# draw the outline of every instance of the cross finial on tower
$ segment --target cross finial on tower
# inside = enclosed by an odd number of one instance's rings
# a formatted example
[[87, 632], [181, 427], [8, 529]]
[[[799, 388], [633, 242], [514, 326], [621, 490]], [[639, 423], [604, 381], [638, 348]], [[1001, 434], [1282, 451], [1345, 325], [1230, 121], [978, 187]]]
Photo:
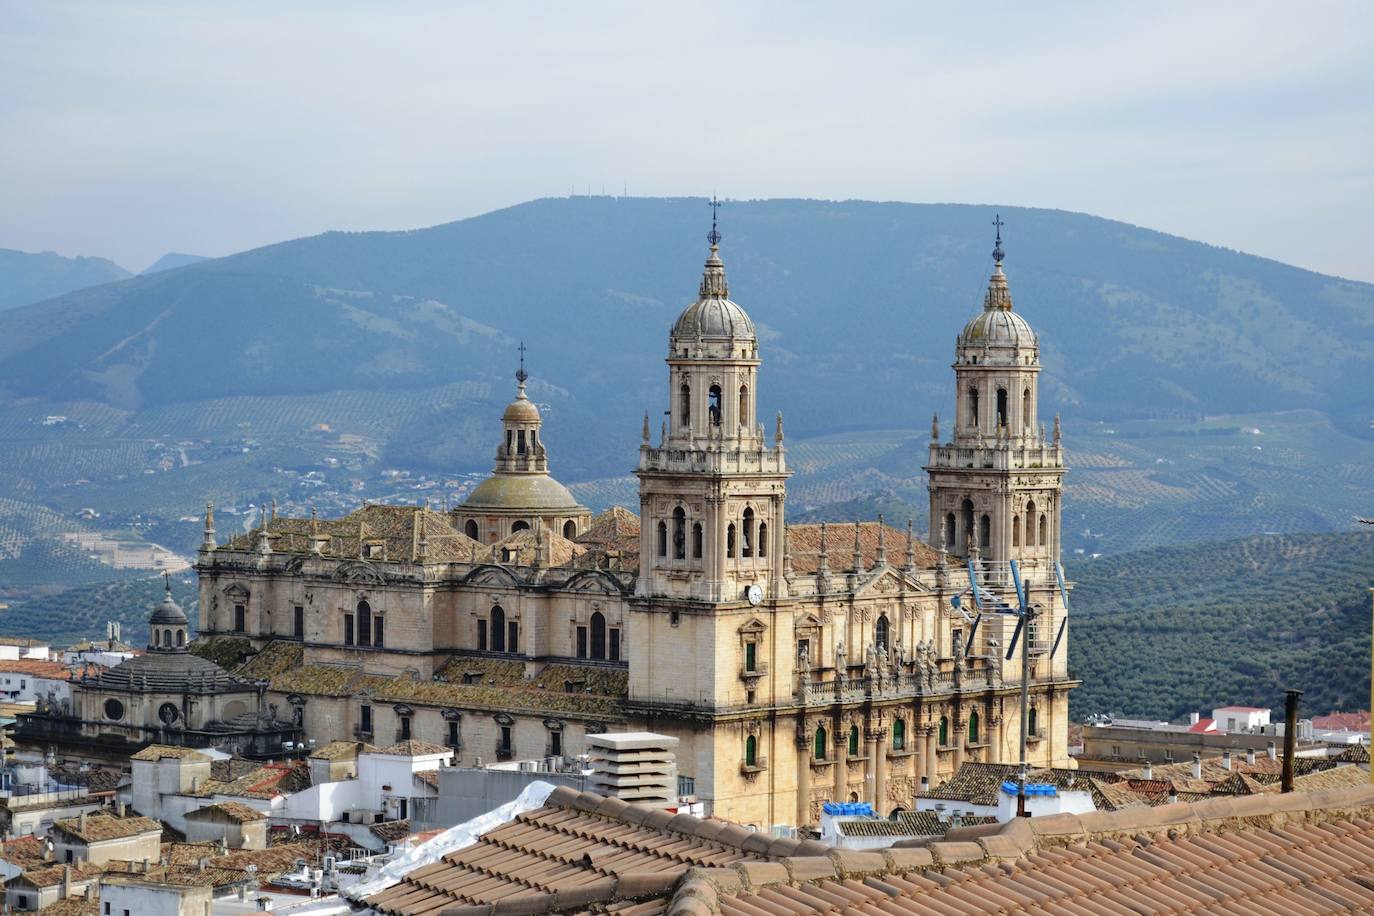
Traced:
[[170, 572], [165, 569], [163, 573], [164, 577], [165, 591], [168, 596], [171, 596], [170, 577]]
[[709, 202], [713, 212], [712, 219], [712, 227], [710, 232], [707, 237], [710, 244], [713, 248], [717, 246], [722, 237], [718, 230], [717, 224], [718, 220], [718, 209], [721, 204], [717, 197], [714, 194], [712, 198]]
[[516, 376], [518, 383], [522, 385], [526, 382], [528, 375], [525, 369], [525, 353], [527, 349], [522, 340], [517, 348], [519, 352], [519, 367]]
[[1005, 224], [1000, 218], [1000, 213], [995, 215], [993, 223], [996, 229], [995, 246], [993, 253], [995, 263], [1000, 264], [1004, 259], [1004, 252], [1002, 248], [1000, 233], [1000, 228]]

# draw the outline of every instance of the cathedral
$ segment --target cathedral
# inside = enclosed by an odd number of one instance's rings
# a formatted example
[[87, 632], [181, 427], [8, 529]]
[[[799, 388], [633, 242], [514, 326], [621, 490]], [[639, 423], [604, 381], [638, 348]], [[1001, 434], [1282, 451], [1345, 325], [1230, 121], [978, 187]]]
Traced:
[[[909, 808], [924, 784], [936, 785], [967, 761], [1016, 761], [1024, 720], [1032, 765], [1067, 765], [1068, 690], [1065, 588], [1058, 568], [1063, 452], [1057, 420], [1049, 437], [1039, 420], [1037, 335], [1013, 307], [999, 238], [983, 304], [957, 337], [953, 367], [958, 397], [948, 439], [933, 422], [928, 462], [930, 517], [928, 541], [878, 522], [789, 526], [786, 520], [788, 462], [781, 414], [770, 431], [759, 418], [764, 359], [753, 321], [730, 294], [714, 227], [700, 288], [668, 333], [665, 422], [655, 441], [646, 413], [637, 458], [639, 514], [616, 508], [595, 516], [551, 476], [538, 406], [528, 398], [523, 360], [515, 398], [502, 415], [493, 474], [458, 507], [442, 512], [423, 506], [369, 505], [340, 519], [265, 517], [256, 528], [220, 544], [209, 509], [199, 556], [200, 644], [236, 646], [248, 659], [235, 673], [268, 684], [269, 700], [316, 741], [419, 739], [455, 748], [461, 764], [584, 753], [586, 734], [646, 729], [677, 737], [681, 788], [702, 800], [708, 813], [758, 827], [816, 824], [824, 801], [868, 801], [884, 814]], [[1033, 617], [1026, 629], [1028, 707], [1022, 715], [1022, 657], [1013, 647], [1016, 616], [995, 610], [1018, 605], [1010, 564], [1016, 560]]]

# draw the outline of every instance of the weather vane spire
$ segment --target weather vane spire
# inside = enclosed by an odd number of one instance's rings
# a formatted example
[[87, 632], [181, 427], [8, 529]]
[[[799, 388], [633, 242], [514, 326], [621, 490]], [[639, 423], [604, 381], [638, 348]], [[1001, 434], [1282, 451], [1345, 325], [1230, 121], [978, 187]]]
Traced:
[[1003, 261], [1005, 256], [1000, 235], [1000, 230], [1004, 223], [1000, 218], [1000, 213], [995, 215], [993, 223], [996, 230], [995, 247], [993, 253], [995, 263], [999, 264]]
[[710, 244], [713, 248], [717, 246], [722, 237], [718, 230], [717, 224], [718, 210], [720, 203], [717, 197], [714, 194], [712, 198], [709, 202], [713, 212], [712, 219], [712, 227], [710, 232], [707, 237]]
[[522, 340], [517, 348], [519, 352], [519, 367], [516, 376], [518, 382], [522, 387], [528, 378], [528, 374], [525, 369], [525, 353], [527, 349]]

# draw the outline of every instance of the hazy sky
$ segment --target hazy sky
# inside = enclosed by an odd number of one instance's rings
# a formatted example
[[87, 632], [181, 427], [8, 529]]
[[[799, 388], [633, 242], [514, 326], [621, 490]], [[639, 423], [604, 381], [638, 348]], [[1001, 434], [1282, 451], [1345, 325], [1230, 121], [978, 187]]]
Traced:
[[1368, 3], [978, 3], [978, 13], [951, 14], [954, 4], [474, 3], [167, 3], [0, 0], [0, 247], [106, 256], [137, 271], [168, 250], [217, 255], [329, 229], [413, 228], [443, 222], [537, 197], [584, 193], [889, 199], [1026, 205], [1085, 211], [1354, 278], [1374, 280], [1369, 244], [1374, 187], [1374, 33]]

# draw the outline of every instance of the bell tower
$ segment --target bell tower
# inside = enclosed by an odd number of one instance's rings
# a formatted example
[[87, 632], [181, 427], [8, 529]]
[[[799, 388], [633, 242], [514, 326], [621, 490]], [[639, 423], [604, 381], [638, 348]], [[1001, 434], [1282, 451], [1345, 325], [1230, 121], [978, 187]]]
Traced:
[[1013, 559], [1030, 568], [1051, 565], [1060, 558], [1061, 489], [1064, 466], [1058, 418], [1050, 440], [1038, 418], [1039, 345], [1037, 335], [1015, 310], [1004, 270], [1000, 215], [994, 222], [997, 229], [993, 269], [981, 312], [966, 324], [955, 345], [956, 408], [951, 441], [941, 443], [938, 419], [933, 423], [929, 458], [931, 542], [962, 558], [975, 551], [981, 559], [1001, 563]]
[[713, 214], [709, 253], [696, 300], [680, 314], [670, 334], [667, 358], [669, 406], [657, 448], [651, 445], [647, 414], [636, 474], [640, 481], [641, 512], [640, 595], [724, 602], [744, 600], [751, 586], [770, 596], [781, 583], [786, 468], [780, 418], [771, 446], [766, 441], [763, 427], [756, 419], [757, 378], [760, 361], [756, 331], [746, 312], [729, 298], [725, 269], [719, 254], [720, 234]]

